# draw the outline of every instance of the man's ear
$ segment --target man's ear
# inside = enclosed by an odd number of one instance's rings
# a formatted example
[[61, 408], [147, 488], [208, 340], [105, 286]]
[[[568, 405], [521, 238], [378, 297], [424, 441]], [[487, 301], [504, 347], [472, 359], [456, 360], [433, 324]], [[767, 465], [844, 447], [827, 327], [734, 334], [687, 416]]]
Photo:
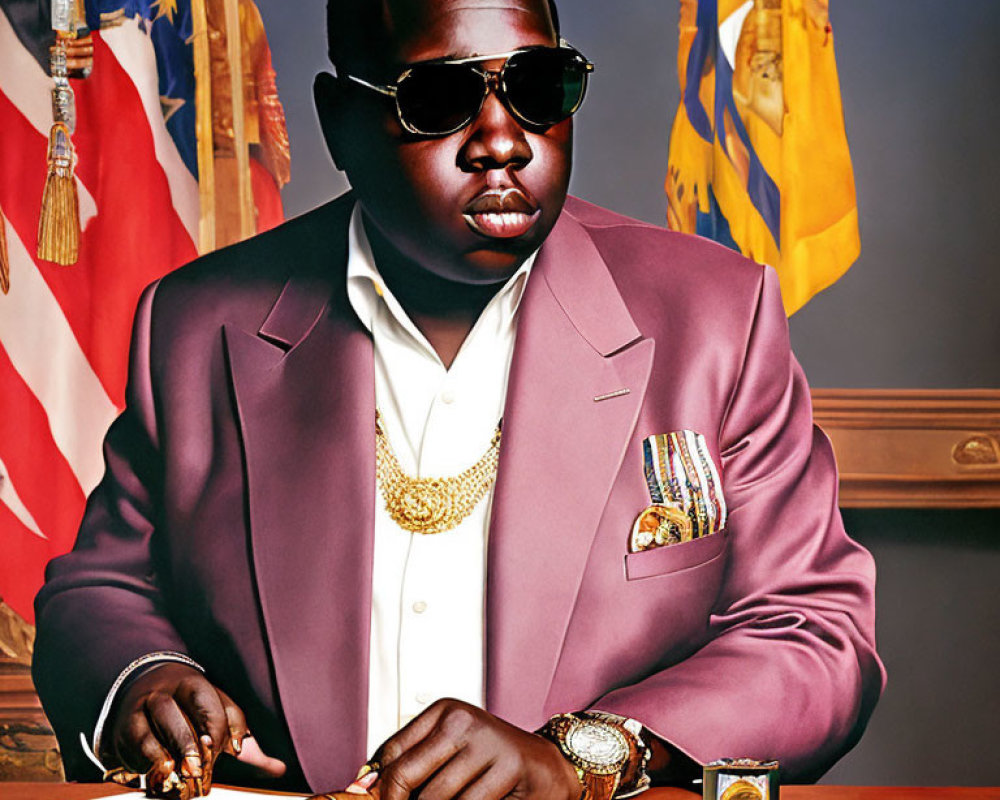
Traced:
[[313, 91], [314, 101], [323, 134], [330, 154], [337, 169], [345, 170], [345, 156], [343, 140], [345, 101], [343, 84], [338, 78], [327, 72], [321, 72], [314, 78]]

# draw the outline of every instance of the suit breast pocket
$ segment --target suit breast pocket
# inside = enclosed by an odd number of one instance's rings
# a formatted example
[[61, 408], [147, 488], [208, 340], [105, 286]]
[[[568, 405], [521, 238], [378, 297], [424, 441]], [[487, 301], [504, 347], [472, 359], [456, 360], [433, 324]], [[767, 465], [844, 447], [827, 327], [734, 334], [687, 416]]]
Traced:
[[665, 575], [701, 566], [721, 556], [725, 546], [727, 535], [726, 530], [689, 541], [625, 555], [625, 569], [626, 577], [629, 581]]

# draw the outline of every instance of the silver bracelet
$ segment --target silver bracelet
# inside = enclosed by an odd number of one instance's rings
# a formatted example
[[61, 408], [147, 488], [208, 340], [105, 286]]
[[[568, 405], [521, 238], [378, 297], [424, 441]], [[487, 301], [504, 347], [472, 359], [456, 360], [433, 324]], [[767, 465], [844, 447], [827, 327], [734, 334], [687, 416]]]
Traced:
[[90, 759], [102, 772], [107, 772], [100, 760], [100, 749], [104, 726], [119, 689], [122, 685], [136, 670], [152, 664], [170, 662], [181, 663], [192, 667], [204, 673], [204, 668], [193, 659], [185, 654], [173, 651], [160, 651], [143, 655], [132, 662], [120, 673], [110, 688], [97, 720], [92, 740], [92, 745], [88, 745], [85, 735], [81, 732], [80, 736], [82, 747]]

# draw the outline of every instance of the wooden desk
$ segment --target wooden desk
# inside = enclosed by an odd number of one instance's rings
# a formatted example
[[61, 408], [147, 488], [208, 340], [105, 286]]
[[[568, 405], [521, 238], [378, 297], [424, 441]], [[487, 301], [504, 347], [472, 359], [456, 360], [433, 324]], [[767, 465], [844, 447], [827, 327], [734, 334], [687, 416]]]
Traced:
[[[781, 791], [782, 800], [1000, 800], [1000, 787], [981, 788], [977, 787], [851, 787], [829, 786], [782, 786]], [[141, 795], [107, 785], [92, 784], [0, 783], [0, 800], [89, 800], [118, 793], [129, 794], [138, 799]], [[676, 789], [653, 789], [643, 796], [643, 800], [696, 800], [700, 795]]]

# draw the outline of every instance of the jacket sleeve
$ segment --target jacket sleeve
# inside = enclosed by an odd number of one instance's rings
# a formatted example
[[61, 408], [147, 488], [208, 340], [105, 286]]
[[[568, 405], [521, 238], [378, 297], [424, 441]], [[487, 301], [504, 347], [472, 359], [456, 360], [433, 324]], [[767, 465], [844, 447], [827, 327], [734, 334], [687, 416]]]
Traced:
[[73, 552], [52, 561], [46, 570], [46, 582], [35, 602], [37, 631], [32, 676], [59, 741], [68, 780], [100, 777], [84, 755], [80, 733], [89, 740], [105, 699], [117, 676], [135, 659], [159, 651], [185, 652], [185, 645], [166, 617], [157, 584], [154, 562], [157, 499], [161, 480], [158, 434], [149, 365], [152, 302], [156, 285], [147, 289], [140, 300], [133, 329], [126, 408], [111, 427], [105, 441], [106, 473], [90, 497]]
[[636, 684], [617, 689], [594, 703], [596, 708], [636, 718], [649, 729], [701, 763], [725, 757], [779, 759], [784, 780], [814, 781], [859, 739], [886, 679], [875, 650], [874, 613], [875, 564], [869, 553], [846, 535], [837, 504], [837, 471], [831, 446], [825, 435], [813, 425], [810, 394], [803, 373], [790, 351], [786, 319], [775, 273], [766, 268], [739, 378], [720, 432], [724, 491], [729, 506], [727, 568], [711, 621], [711, 639], [692, 656]]

